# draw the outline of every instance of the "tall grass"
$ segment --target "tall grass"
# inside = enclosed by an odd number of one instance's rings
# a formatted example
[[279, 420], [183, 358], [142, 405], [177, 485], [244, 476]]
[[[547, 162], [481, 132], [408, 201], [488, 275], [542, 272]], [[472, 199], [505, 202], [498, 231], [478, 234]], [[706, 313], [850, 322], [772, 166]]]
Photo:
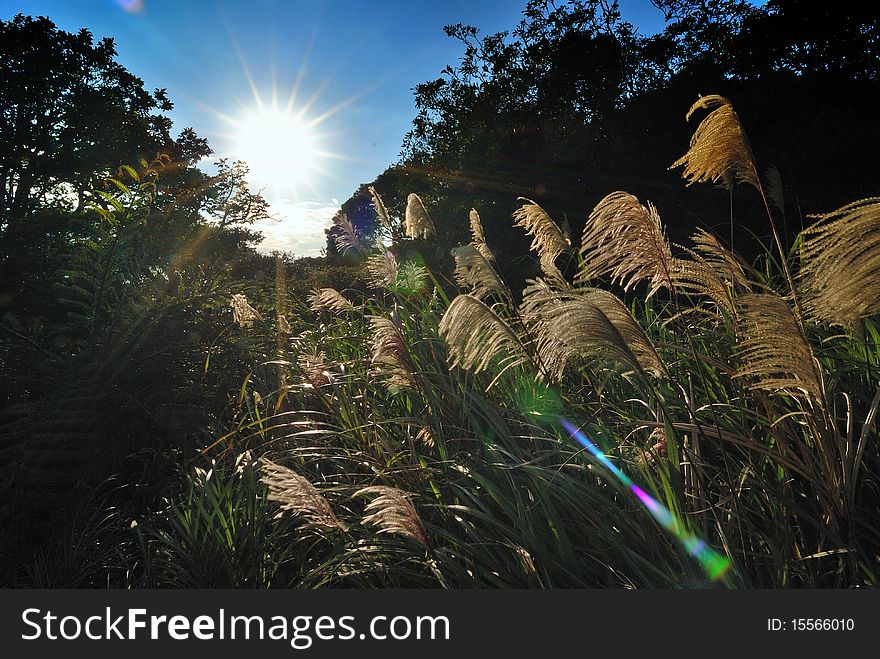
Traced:
[[[775, 241], [758, 263], [746, 263], [713, 234], [697, 230], [689, 247], [668, 244], [659, 209], [624, 192], [612, 192], [590, 214], [578, 245], [537, 203], [527, 199], [512, 220], [529, 234], [542, 273], [517, 296], [502, 279], [476, 210], [468, 217], [474, 241], [453, 250], [456, 271], [448, 277], [427, 267], [436, 229], [421, 199], [411, 194], [404, 218], [393, 218], [372, 189], [380, 230], [370, 243], [340, 217], [339, 248], [361, 254], [371, 292], [318, 289], [306, 300], [284, 299], [286, 318], [305, 317], [294, 332], [281, 312], [261, 314], [239, 298], [240, 329], [278, 359], [259, 365], [239, 393], [239, 425], [208, 449], [222, 465], [238, 456], [239, 466], [197, 476], [169, 509], [167, 526], [142, 536], [145, 582], [158, 585], [513, 587], [689, 587], [714, 585], [688, 553], [595, 458], [572, 439], [559, 422], [563, 417], [585, 431], [615, 464], [670, 510], [675, 523], [703, 540], [733, 562], [720, 584], [732, 587], [847, 587], [879, 584], [880, 502], [877, 416], [880, 405], [880, 333], [875, 322], [880, 292], [879, 200], [864, 200], [817, 219], [786, 252], [777, 227], [783, 209], [777, 178], [764, 182], [736, 113], [725, 98], [702, 98], [689, 112], [709, 110], [681, 160], [687, 181], [751, 185], [762, 200]], [[245, 451], [264, 458], [262, 462], [241, 458]]]

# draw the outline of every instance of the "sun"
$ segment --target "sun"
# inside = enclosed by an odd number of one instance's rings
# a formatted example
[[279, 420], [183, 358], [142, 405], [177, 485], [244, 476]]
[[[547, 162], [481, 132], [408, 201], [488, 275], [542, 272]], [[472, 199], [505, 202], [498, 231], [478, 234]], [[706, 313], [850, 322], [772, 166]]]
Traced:
[[313, 126], [302, 115], [283, 108], [266, 106], [246, 111], [235, 123], [235, 131], [233, 137], [235, 156], [248, 164], [254, 179], [277, 190], [312, 184], [312, 179], [319, 168], [319, 156], [318, 139]]

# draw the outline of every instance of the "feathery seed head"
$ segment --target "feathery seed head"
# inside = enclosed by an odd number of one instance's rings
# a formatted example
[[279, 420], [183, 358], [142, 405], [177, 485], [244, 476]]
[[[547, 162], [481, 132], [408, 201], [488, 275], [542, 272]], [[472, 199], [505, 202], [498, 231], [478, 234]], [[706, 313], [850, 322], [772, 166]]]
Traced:
[[683, 176], [689, 185], [700, 182], [724, 183], [731, 180], [731, 176], [736, 180], [760, 188], [752, 153], [738, 116], [727, 99], [719, 95], [700, 96], [685, 116], [689, 120], [697, 110], [706, 109], [711, 111], [698, 126], [691, 139], [689, 149], [686, 154], [673, 163], [669, 169], [684, 166]]
[[251, 327], [254, 320], [261, 320], [261, 316], [258, 311], [251, 306], [244, 294], [234, 294], [231, 299], [230, 306], [233, 312], [234, 321], [241, 327]]
[[328, 529], [345, 529], [344, 524], [337, 519], [329, 503], [307, 479], [288, 468], [264, 458], [261, 462], [262, 480], [268, 487], [268, 500], [280, 503], [281, 511], [289, 511], [302, 517], [308, 525]]
[[437, 234], [434, 225], [419, 196], [414, 193], [409, 193], [407, 200], [407, 204], [405, 214], [405, 232], [407, 237], [412, 238], [421, 238], [426, 239]]

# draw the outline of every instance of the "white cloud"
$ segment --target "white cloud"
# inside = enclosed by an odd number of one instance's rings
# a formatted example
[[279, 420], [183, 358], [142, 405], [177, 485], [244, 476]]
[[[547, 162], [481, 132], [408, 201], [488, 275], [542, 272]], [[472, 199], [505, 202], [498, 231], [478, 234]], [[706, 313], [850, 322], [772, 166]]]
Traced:
[[272, 200], [270, 210], [277, 219], [255, 223], [254, 228], [263, 234], [264, 239], [257, 248], [263, 252], [278, 250], [291, 252], [297, 256], [320, 256], [322, 249], [327, 245], [324, 229], [330, 225], [333, 216], [339, 209], [338, 205], [309, 201], [296, 201], [284, 198]]

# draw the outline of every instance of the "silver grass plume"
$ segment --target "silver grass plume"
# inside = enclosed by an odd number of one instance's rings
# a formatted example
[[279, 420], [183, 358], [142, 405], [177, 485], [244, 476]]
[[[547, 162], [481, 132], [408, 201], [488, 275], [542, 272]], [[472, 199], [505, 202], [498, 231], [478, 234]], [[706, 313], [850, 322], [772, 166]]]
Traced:
[[312, 349], [313, 350], [301, 352], [297, 359], [297, 362], [305, 377], [308, 385], [315, 388], [327, 385], [333, 383], [333, 376], [325, 352]]
[[252, 326], [254, 320], [261, 320], [261, 316], [258, 311], [251, 306], [244, 294], [234, 294], [231, 299], [230, 306], [233, 312], [234, 321], [241, 327], [248, 327]]
[[523, 363], [527, 360], [523, 347], [516, 335], [506, 322], [502, 319], [488, 306], [472, 295], [462, 294], [454, 299], [444, 314], [439, 325], [439, 332], [449, 347], [449, 360], [452, 365], [477, 372], [487, 369], [494, 358], [500, 357], [507, 367]]
[[337, 519], [329, 503], [307, 479], [288, 468], [264, 458], [261, 462], [261, 480], [268, 488], [268, 500], [278, 502], [282, 511], [289, 511], [302, 517], [309, 525], [329, 529], [345, 529], [345, 525]]
[[519, 201], [527, 202], [513, 213], [514, 226], [522, 226], [533, 239], [530, 248], [538, 253], [542, 269], [548, 277], [563, 281], [564, 279], [554, 263], [559, 255], [569, 250], [571, 246], [571, 240], [550, 217], [544, 209], [532, 200], [520, 197]]
[[419, 196], [414, 193], [409, 193], [407, 200], [407, 204], [405, 214], [405, 232], [407, 237], [412, 238], [421, 238], [426, 239], [437, 234], [434, 225]]
[[454, 277], [456, 282], [460, 287], [470, 289], [475, 297], [481, 298], [493, 292], [497, 293], [509, 299], [511, 294], [492, 266], [486, 259], [476, 245], [470, 244], [451, 249], [455, 264]]
[[380, 224], [388, 231], [393, 231], [393, 226], [387, 210], [380, 196], [373, 186], [369, 186], [368, 191], [371, 196], [373, 205]]
[[415, 378], [415, 369], [411, 360], [406, 340], [399, 325], [392, 319], [378, 316], [369, 316], [372, 335], [372, 347], [371, 374], [384, 381], [392, 392], [402, 389], [415, 389], [417, 385]]
[[335, 242], [338, 250], [343, 253], [349, 250], [353, 250], [361, 254], [363, 250], [360, 243], [360, 239], [354, 226], [344, 213], [339, 212], [333, 218], [333, 225], [339, 229], [335, 237]]
[[623, 192], [614, 192], [602, 199], [590, 214], [584, 229], [580, 251], [585, 262], [576, 277], [576, 282], [586, 282], [608, 274], [614, 282], [620, 283], [625, 291], [642, 280], [649, 280], [648, 299], [661, 288], [672, 288], [673, 257], [657, 210], [650, 202], [644, 207], [634, 195]]
[[473, 244], [480, 253], [488, 262], [495, 262], [495, 257], [491, 250], [487, 245], [479, 214], [474, 208], [470, 210], [469, 218]]
[[748, 267], [736, 254], [724, 247], [716, 237], [700, 228], [692, 238], [695, 245], [694, 249], [686, 249], [690, 259], [675, 259], [673, 271], [673, 282], [676, 290], [689, 295], [698, 295], [707, 297], [731, 316], [735, 316], [737, 311], [736, 302], [739, 294], [752, 292], [753, 284], [746, 271]]
[[534, 331], [537, 337], [537, 349], [543, 363], [552, 378], [560, 379], [569, 361], [576, 356], [612, 360], [635, 372], [649, 372], [657, 377], [667, 372], [650, 340], [622, 302], [615, 295], [600, 289], [580, 288], [559, 292], [542, 278], [529, 283], [524, 292], [521, 312], [526, 322]]
[[733, 180], [751, 184], [760, 191], [760, 186], [752, 152], [737, 114], [728, 100], [720, 95], [709, 95], [700, 97], [688, 111], [685, 119], [689, 120], [697, 110], [706, 109], [711, 111], [698, 126], [691, 139], [688, 152], [671, 165], [669, 169], [684, 166], [682, 174], [688, 185], [701, 182], [727, 183]]
[[361, 523], [378, 527], [380, 533], [387, 533], [401, 535], [412, 539], [428, 549], [430, 544], [425, 528], [421, 519], [410, 499], [410, 494], [396, 488], [377, 485], [362, 488], [355, 493], [354, 497], [365, 496], [375, 496], [365, 508], [366, 514]]
[[353, 309], [352, 303], [343, 296], [336, 290], [332, 288], [322, 288], [311, 291], [308, 297], [308, 300], [311, 310], [317, 313], [323, 311], [349, 311]]
[[861, 319], [880, 312], [880, 196], [853, 202], [831, 213], [817, 216], [820, 221], [802, 232], [800, 284], [806, 298], [805, 313], [814, 320], [854, 328]]
[[366, 262], [366, 268], [368, 272], [371, 284], [378, 288], [387, 289], [393, 288], [396, 284], [399, 275], [400, 267], [393, 253], [387, 249], [382, 251], [369, 257]]
[[749, 388], [781, 393], [808, 398], [821, 403], [823, 388], [821, 374], [811, 347], [803, 332], [797, 316], [787, 301], [776, 293], [757, 293], [742, 296], [739, 301], [739, 322], [736, 352], [740, 365], [733, 377], [750, 379]]

